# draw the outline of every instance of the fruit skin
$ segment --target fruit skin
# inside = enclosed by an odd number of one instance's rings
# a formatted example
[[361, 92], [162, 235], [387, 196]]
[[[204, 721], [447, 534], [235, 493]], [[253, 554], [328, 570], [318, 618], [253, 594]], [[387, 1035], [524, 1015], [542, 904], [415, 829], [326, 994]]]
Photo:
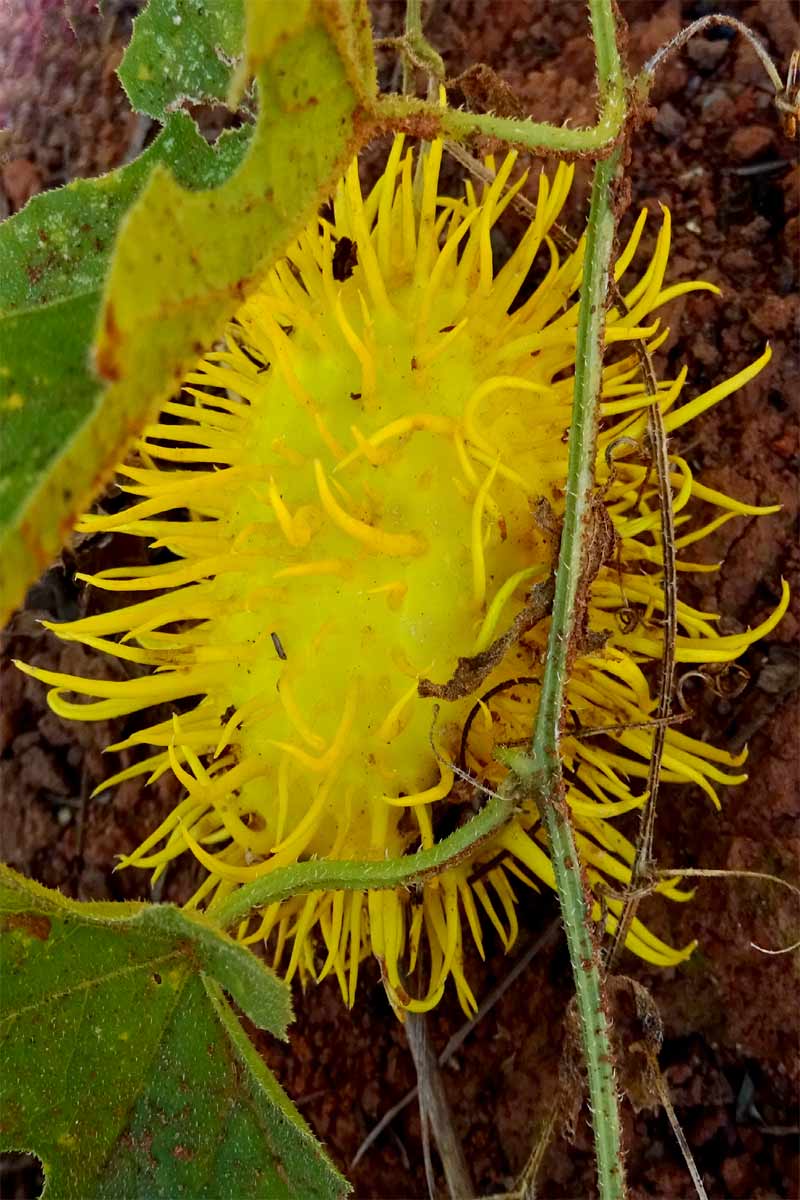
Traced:
[[[510, 153], [480, 198], [467, 183], [465, 199], [438, 197], [439, 141], [415, 160], [398, 136], [376, 188], [363, 200], [355, 162], [338, 188], [331, 211], [312, 224], [237, 314], [222, 349], [209, 353], [139, 441], [137, 459], [118, 468], [133, 505], [117, 515], [85, 515], [81, 531], [112, 530], [146, 538], [175, 556], [162, 566], [111, 569], [88, 580], [100, 589], [157, 594], [120, 610], [56, 627], [56, 633], [156, 670], [123, 683], [82, 680], [22, 667], [52, 686], [50, 705], [64, 716], [99, 719], [179, 700], [182, 714], [134, 735], [115, 748], [148, 743], [157, 753], [113, 778], [174, 770], [188, 796], [127, 862], [157, 870], [188, 848], [210, 871], [190, 904], [217, 904], [239, 884], [306, 857], [371, 859], [400, 855], [446, 834], [505, 773], [495, 750], [530, 736], [549, 624], [542, 604], [557, 554], [571, 407], [582, 244], [562, 261], [551, 234], [571, 184], [570, 167], [540, 178], [536, 216], [507, 264], [494, 273], [491, 228], [526, 176], [507, 186], [516, 158]], [[664, 288], [671, 225], [665, 209], [652, 261], [625, 295], [627, 313], [609, 312], [597, 463], [602, 542], [587, 589], [583, 637], [567, 686], [563, 755], [579, 851], [591, 886], [627, 884], [634, 850], [613, 821], [641, 805], [653, 732], [641, 727], [656, 711], [646, 667], [661, 658], [661, 546], [656, 483], [640, 455], [649, 400], [638, 378], [638, 359], [612, 347], [641, 338], [654, 351], [665, 337], [652, 313], [675, 296], [712, 285], [695, 282]], [[411, 896], [405, 892], [319, 893], [272, 905], [239, 932], [244, 941], [269, 940], [275, 964], [319, 979], [334, 971], [346, 1001], [353, 1004], [360, 958], [371, 949], [398, 1009], [433, 1007], [451, 976], [465, 1009], [476, 1008], [462, 965], [465, 927], [483, 955], [481, 911], [509, 947], [517, 932], [513, 882], [555, 885], [544, 833], [532, 803], [497, 838]], [[713, 617], [678, 603], [677, 662], [729, 662], [778, 623], [787, 599], [760, 628], [728, 638], [716, 635]], [[698, 783], [717, 804], [715, 785], [735, 783], [743, 761], [669, 728], [663, 779]], [[697, 484], [683, 458], [670, 456], [678, 525], [701, 500], [721, 510], [712, 522], [678, 538], [678, 552], [733, 515], [776, 511], [741, 504]], [[687, 372], [658, 386], [668, 433], [742, 385], [768, 361], [768, 349], [755, 365], [677, 409]], [[669, 948], [635, 920], [626, 945], [651, 962], [670, 966], [692, 952]], [[521, 302], [519, 290], [538, 254], [550, 265], [534, 294]], [[646, 213], [617, 263], [618, 279], [631, 267]], [[656, 887], [677, 901], [690, 898], [673, 879]], [[89, 705], [64, 699], [68, 690], [97, 698]], [[610, 899], [607, 926], [615, 929], [620, 902]], [[603, 739], [583, 734], [611, 726]]]

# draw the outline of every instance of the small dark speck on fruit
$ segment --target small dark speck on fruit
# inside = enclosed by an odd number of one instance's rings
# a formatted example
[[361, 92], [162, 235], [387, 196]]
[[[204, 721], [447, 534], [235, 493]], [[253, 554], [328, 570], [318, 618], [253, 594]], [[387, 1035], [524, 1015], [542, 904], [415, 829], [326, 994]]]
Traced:
[[344, 282], [351, 276], [358, 263], [358, 254], [356, 242], [347, 237], [340, 237], [337, 242], [332, 261], [332, 272], [334, 280], [338, 282]]

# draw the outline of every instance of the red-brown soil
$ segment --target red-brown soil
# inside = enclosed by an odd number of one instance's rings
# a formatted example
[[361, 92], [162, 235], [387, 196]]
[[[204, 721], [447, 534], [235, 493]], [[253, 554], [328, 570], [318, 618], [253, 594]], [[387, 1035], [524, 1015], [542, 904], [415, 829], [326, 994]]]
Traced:
[[[771, 105], [770, 88], [751, 50], [724, 30], [696, 40], [662, 70], [653, 97], [654, 114], [632, 138], [631, 205], [623, 232], [640, 206], [670, 205], [674, 234], [669, 280], [703, 277], [723, 288], [722, 300], [700, 293], [676, 302], [668, 313], [672, 331], [656, 365], [665, 376], [687, 364], [692, 395], [744, 367], [770, 342], [774, 357], [762, 375], [676, 437], [675, 446], [705, 482], [751, 501], [784, 505], [776, 517], [733, 520], [702, 546], [706, 561], [723, 560], [719, 574], [683, 578], [684, 595], [703, 608], [723, 612], [729, 631], [760, 621], [775, 605], [782, 575], [793, 585], [794, 605], [780, 627], [746, 655], [749, 683], [734, 699], [690, 688], [697, 734], [737, 749], [750, 741], [749, 782], [725, 792], [720, 814], [693, 788], [662, 790], [655, 843], [660, 864], [765, 871], [798, 882], [798, 485], [798, 249], [800, 168]], [[680, 970], [654, 971], [626, 956], [620, 967], [649, 988], [662, 1017], [665, 1039], [661, 1059], [675, 1108], [711, 1197], [798, 1197], [797, 955], [768, 955], [752, 947], [786, 947], [798, 939], [798, 898], [773, 884], [727, 879], [701, 882], [691, 905], [647, 904], [647, 920], [677, 945], [697, 937], [700, 949]], [[175, 798], [168, 782], [142, 794], [135, 781], [91, 800], [88, 795], [110, 770], [99, 754], [112, 727], [60, 723], [44, 705], [44, 689], [15, 672], [5, 658], [0, 733], [0, 858], [79, 899], [148, 896], [144, 872], [111, 873], [116, 855], [131, 850]], [[465, 1043], [444, 1074], [456, 1122], [481, 1193], [505, 1191], [525, 1162], [557, 1089], [565, 1010], [571, 993], [569, 963], [561, 940], [527, 969]], [[371, 1125], [415, 1082], [409, 1051], [373, 974], [366, 973], [354, 1011], [344, 1010], [333, 982], [298, 996], [290, 1046], [264, 1045], [265, 1056], [344, 1171]], [[580, 0], [436, 0], [427, 30], [452, 77], [479, 60], [499, 71], [533, 117], [576, 124], [593, 117], [593, 56]], [[1, 173], [0, 210], [14, 211], [35, 190], [116, 165], [148, 131], [128, 115], [111, 73], [127, 30], [122, 3], [112, 25], [74, 48], [64, 28], [60, 47], [47, 50], [49, 85], [24, 112], [25, 127]], [[89, 656], [42, 633], [37, 617], [74, 615], [89, 603], [72, 574], [104, 564], [110, 550], [102, 538], [77, 545], [35, 586], [3, 636], [5, 654], [80, 672]], [[752, 25], [784, 70], [791, 50], [800, 43], [797, 7], [789, 0], [713, 5], [702, 0], [625, 0], [631, 66], [636, 67], [687, 21], [720, 7]], [[689, 1198], [694, 1191], [664, 1113], [624, 1101], [628, 1172], [632, 1197]], [[412, 1105], [349, 1174], [360, 1197], [424, 1197], [419, 1116]], [[573, 1136], [558, 1135], [544, 1159], [536, 1194], [544, 1197], [590, 1197], [595, 1191], [590, 1131], [582, 1117]], [[521, 924], [527, 938], [544, 929], [556, 912], [552, 897], [523, 900]], [[441, 1048], [464, 1018], [449, 997], [430, 1019], [433, 1042]], [[404, 6], [397, 0], [373, 0], [373, 14], [380, 34], [399, 34]], [[3, 1196], [29, 1195], [33, 1176], [10, 1163], [0, 1177]], [[191, 866], [174, 868], [160, 898], [182, 900], [191, 884]], [[589, 171], [581, 165], [566, 222], [579, 230]], [[484, 995], [510, 965], [496, 949], [483, 970]], [[393, 79], [393, 59], [381, 56], [383, 84]], [[621, 1013], [622, 1042], [635, 1036]], [[64, 95], [78, 94], [78, 112]], [[17, 110], [27, 94], [17, 85]]]

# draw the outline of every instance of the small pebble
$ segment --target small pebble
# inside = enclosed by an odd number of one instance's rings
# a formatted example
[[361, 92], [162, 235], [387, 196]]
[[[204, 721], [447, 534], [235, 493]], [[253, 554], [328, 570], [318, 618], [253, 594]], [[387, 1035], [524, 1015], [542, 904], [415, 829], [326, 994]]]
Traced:
[[732, 1156], [725, 1159], [722, 1164], [722, 1175], [731, 1197], [745, 1197], [752, 1196], [753, 1172], [752, 1162], [745, 1156]]
[[772, 146], [775, 134], [773, 129], [766, 126], [756, 125], [750, 125], [736, 130], [728, 141], [727, 151], [731, 157], [740, 162], [748, 162], [761, 155]]
[[710, 70], [716, 66], [726, 54], [728, 49], [728, 42], [723, 40], [712, 40], [700, 37], [695, 37], [690, 41], [686, 51], [689, 58], [700, 68]]
[[679, 137], [686, 128], [686, 118], [667, 100], [661, 104], [653, 123], [655, 130], [661, 135], [671, 139]]

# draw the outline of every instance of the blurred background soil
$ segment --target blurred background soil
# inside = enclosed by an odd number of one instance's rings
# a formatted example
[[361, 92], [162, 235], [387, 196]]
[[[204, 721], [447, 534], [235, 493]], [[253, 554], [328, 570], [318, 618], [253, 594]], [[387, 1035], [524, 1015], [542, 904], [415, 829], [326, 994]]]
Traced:
[[[755, 380], [679, 434], [673, 445], [705, 483], [753, 502], [783, 504], [781, 513], [762, 519], [736, 518], [701, 545], [705, 562], [723, 560], [719, 573], [682, 577], [683, 596], [701, 608], [723, 612], [725, 632], [760, 622], [776, 604], [782, 576], [793, 585], [793, 607], [779, 628], [747, 654], [748, 685], [734, 698], [689, 685], [696, 734], [734, 749], [750, 745], [749, 782], [724, 792], [719, 813], [694, 788], [664, 788], [659, 805], [656, 848], [660, 865], [760, 870], [798, 882], [798, 463], [798, 240], [800, 196], [796, 148], [781, 133], [764, 75], [749, 47], [721, 28], [695, 40], [660, 72], [650, 120], [634, 137], [630, 167], [631, 208], [623, 221], [624, 234], [641, 206], [669, 205], [674, 223], [669, 282], [702, 277], [722, 287], [721, 300], [705, 292], [678, 300], [667, 313], [672, 332], [656, 363], [665, 378], [688, 366], [690, 396], [741, 369], [771, 343], [773, 360]], [[656, 930], [678, 945], [697, 937], [700, 949], [682, 969], [655, 972], [627, 956], [620, 967], [651, 990], [666, 1032], [661, 1060], [675, 1107], [710, 1197], [798, 1197], [798, 955], [760, 953], [792, 944], [798, 937], [798, 899], [776, 885], [731, 879], [702, 881], [692, 904], [646, 903], [645, 916]], [[44, 688], [13, 670], [11, 656], [75, 673], [121, 673], [123, 665], [98, 661], [78, 646], [62, 646], [36, 623], [40, 617], [63, 619], [96, 609], [73, 576], [140, 553], [127, 539], [87, 538], [76, 542], [33, 588], [1, 637], [0, 857], [28, 875], [81, 899], [148, 897], [144, 872], [111, 873], [117, 854], [131, 851], [176, 800], [168, 780], [142, 793], [136, 781], [89, 798], [111, 769], [100, 750], [126, 732], [126, 722], [63, 725], [44, 705]], [[108, 2], [102, 19], [88, 0], [3, 0], [0, 12], [0, 121], [13, 131], [0, 163], [0, 216], [16, 212], [32, 194], [75, 177], [100, 173], [134, 157], [156, 130], [131, 112], [114, 76], [138, 4]], [[419, 1116], [412, 1104], [377, 1141], [354, 1172], [347, 1167], [363, 1136], [415, 1081], [410, 1055], [374, 973], [366, 972], [353, 1013], [344, 1010], [334, 981], [298, 995], [290, 1047], [264, 1043], [264, 1055], [362, 1197], [424, 1197]], [[565, 948], [559, 938], [522, 973], [443, 1072], [457, 1124], [481, 1193], [506, 1190], [524, 1164], [556, 1094], [570, 975]], [[594, 118], [593, 59], [584, 4], [574, 0], [436, 0], [425, 5], [428, 32], [452, 78], [477, 61], [497, 70], [530, 116], [575, 125]], [[630, 66], [637, 67], [684, 24], [713, 10], [737, 15], [762, 37], [783, 71], [800, 38], [797, 5], [790, 0], [708, 4], [703, 0], [624, 0]], [[623, 1103], [631, 1197], [689, 1197], [695, 1194], [663, 1111], [635, 1106]], [[558, 1134], [543, 1160], [537, 1196], [586, 1197], [596, 1194], [590, 1132], [582, 1117], [572, 1135]], [[12, 1155], [0, 1164], [0, 1195], [37, 1195], [37, 1171]], [[552, 897], [521, 897], [522, 943], [546, 929], [556, 912]], [[464, 1019], [450, 995], [429, 1021], [440, 1050]], [[485, 967], [471, 963], [480, 1000], [514, 962], [495, 949]], [[400, 0], [372, 0], [377, 34], [400, 34], [404, 9]], [[174, 866], [158, 898], [182, 901], [193, 884], [194, 867]], [[573, 232], [580, 231], [589, 169], [582, 165], [564, 220]], [[381, 84], [397, 86], [395, 60], [380, 53]], [[623, 1074], [640, 1102], [635, 1056], [626, 1051]], [[512, 218], [494, 246], [499, 258], [520, 230]], [[619, 1015], [623, 1048], [636, 1036], [622, 1004]], [[651, 247], [658, 221], [652, 220], [642, 253]]]

